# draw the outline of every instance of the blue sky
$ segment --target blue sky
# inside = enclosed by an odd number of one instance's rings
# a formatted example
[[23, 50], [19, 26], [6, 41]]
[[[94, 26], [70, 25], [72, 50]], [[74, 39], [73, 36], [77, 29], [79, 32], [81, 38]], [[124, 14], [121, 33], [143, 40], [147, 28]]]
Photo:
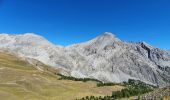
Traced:
[[0, 0], [0, 33], [23, 33], [32, 32], [43, 36], [53, 43], [61, 45], [68, 45], [81, 42], [87, 41], [105, 32], [111, 32], [121, 39], [125, 41], [145, 41], [154, 46], [165, 49], [170, 49], [170, 0]]

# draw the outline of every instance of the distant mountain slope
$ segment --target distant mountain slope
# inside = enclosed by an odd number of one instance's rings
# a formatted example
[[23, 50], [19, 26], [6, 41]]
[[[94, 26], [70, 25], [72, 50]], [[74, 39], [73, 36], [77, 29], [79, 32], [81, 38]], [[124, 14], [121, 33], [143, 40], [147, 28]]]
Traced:
[[165, 87], [160, 89], [158, 89], [152, 92], [146, 94], [142, 96], [142, 100], [162, 100], [160, 99], [165, 100], [170, 100], [170, 86]]
[[134, 43], [123, 42], [111, 33], [106, 32], [102, 35], [90, 41], [82, 43], [64, 47], [54, 45], [42, 37], [34, 34], [13, 35], [3, 34], [0, 35], [0, 48], [5, 49], [9, 51], [17, 54], [24, 57], [29, 58], [33, 58], [38, 60], [48, 65], [55, 67], [64, 69], [66, 73], [62, 74], [67, 74], [76, 77], [89, 77], [98, 79], [105, 82], [121, 82], [126, 81], [129, 79], [135, 79], [143, 81], [152, 84], [160, 86], [165, 86], [170, 83], [170, 52], [156, 48], [144, 42]]
[[114, 91], [119, 90], [123, 88], [122, 86], [99, 87], [97, 87], [95, 82], [80, 82], [65, 80], [58, 80], [60, 76], [56, 75], [60, 70], [52, 68], [43, 64], [42, 63], [32, 59], [26, 59], [15, 56], [17, 55], [12, 55], [3, 51], [4, 52], [0, 52], [0, 100], [73, 100], [90, 95], [99, 96], [111, 95], [112, 91]]

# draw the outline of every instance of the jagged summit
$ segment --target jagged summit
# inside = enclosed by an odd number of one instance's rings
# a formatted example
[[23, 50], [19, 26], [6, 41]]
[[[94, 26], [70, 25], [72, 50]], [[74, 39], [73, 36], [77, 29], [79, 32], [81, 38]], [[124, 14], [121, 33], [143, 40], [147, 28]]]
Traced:
[[103, 35], [108, 36], [115, 37], [115, 35], [113, 33], [109, 32], [104, 32]]
[[116, 36], [109, 32], [106, 32], [89, 41], [83, 43], [77, 44], [70, 46], [71, 47], [76, 48], [74, 47], [79, 47], [85, 50], [83, 51], [87, 51], [86, 50], [90, 52], [96, 52], [104, 50], [111, 48], [113, 48], [111, 49], [119, 47], [122, 43], [122, 41], [120, 39], [116, 38]]
[[113, 39], [119, 39], [117, 38], [116, 37], [113, 33], [109, 32], [104, 32], [104, 33], [97, 37], [98, 38]]
[[147, 48], [151, 50], [152, 49], [154, 49], [154, 47], [147, 43], [143, 41], [144, 42], [140, 42], [140, 43], [143, 48]]
[[93, 38], [93, 39], [86, 42], [75, 44], [67, 47], [75, 47], [90, 48], [94, 48], [92, 49], [97, 48], [99, 49], [97, 50], [105, 48], [106, 46], [110, 46], [114, 44], [117, 45], [115, 44], [120, 44], [121, 42], [122, 41], [115, 36], [115, 35], [110, 32], [105, 32], [95, 38]]
[[106, 32], [97, 37], [93, 39], [91, 40], [93, 41], [89, 41], [97, 44], [98, 44], [98, 43], [102, 45], [103, 44], [108, 45], [106, 44], [110, 45], [108, 44], [113, 44], [113, 42], [116, 43], [122, 41], [115, 36], [115, 35], [110, 32]]

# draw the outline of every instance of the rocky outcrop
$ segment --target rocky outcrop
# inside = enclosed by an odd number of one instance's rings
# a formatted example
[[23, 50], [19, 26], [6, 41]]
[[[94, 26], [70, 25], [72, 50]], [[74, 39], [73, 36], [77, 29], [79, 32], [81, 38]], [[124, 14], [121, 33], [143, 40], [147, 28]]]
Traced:
[[0, 48], [6, 49], [19, 55], [28, 58], [33, 58], [51, 66], [64, 69], [69, 75], [80, 78], [86, 77], [95, 78], [105, 82], [121, 82], [126, 81], [129, 79], [135, 79], [140, 80], [147, 83], [160, 86], [165, 86], [170, 83], [170, 52], [156, 48], [144, 42], [134, 43], [123, 42], [111, 33], [106, 32], [100, 36], [94, 39], [87, 42], [82, 43], [64, 47], [55, 45], [49, 42], [42, 37], [34, 34], [15, 35], [1, 34], [0, 37]]

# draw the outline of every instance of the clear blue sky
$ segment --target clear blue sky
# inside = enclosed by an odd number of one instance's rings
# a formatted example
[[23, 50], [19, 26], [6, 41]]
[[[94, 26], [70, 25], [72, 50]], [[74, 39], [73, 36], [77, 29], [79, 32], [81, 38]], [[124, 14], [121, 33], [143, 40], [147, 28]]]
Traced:
[[170, 0], [0, 0], [0, 33], [21, 33], [32, 32], [43, 36], [53, 43], [61, 45], [69, 45], [75, 43], [83, 42], [91, 39], [99, 35], [104, 32], [111, 32], [121, 39], [125, 41], [145, 41], [154, 46], [165, 49], [170, 49]]

